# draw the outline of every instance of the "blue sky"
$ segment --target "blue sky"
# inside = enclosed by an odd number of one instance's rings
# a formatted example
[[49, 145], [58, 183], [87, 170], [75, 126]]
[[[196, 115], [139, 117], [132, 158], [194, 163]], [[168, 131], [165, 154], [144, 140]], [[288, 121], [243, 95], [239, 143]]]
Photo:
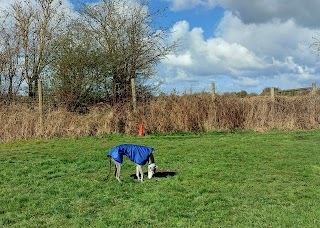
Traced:
[[[158, 66], [154, 80], [161, 82], [161, 89], [166, 92], [171, 92], [174, 88], [179, 92], [190, 91], [190, 87], [195, 92], [204, 90], [209, 91], [211, 83], [215, 81], [216, 89], [219, 93], [244, 90], [251, 92], [260, 93], [266, 87], [277, 87], [284, 89], [309, 87], [313, 81], [320, 87], [320, 57], [309, 48], [315, 37], [320, 38], [320, 15], [318, 11], [320, 7], [320, 0], [303, 1], [299, 0], [216, 0], [150, 0], [150, 7], [168, 8], [164, 18], [159, 22], [169, 27], [172, 32], [168, 38], [169, 43], [179, 39], [181, 44], [178, 51], [167, 56]], [[76, 6], [76, 2], [98, 2], [91, 0], [63, 0], [64, 4]], [[13, 0], [0, 0], [0, 5], [10, 2]]]
[[[219, 22], [223, 16], [225, 11], [223, 8], [219, 7], [208, 9], [200, 6], [196, 6], [196, 7], [192, 9], [180, 10], [176, 10], [172, 8], [173, 5], [169, 2], [165, 0], [151, 0], [149, 5], [150, 9], [166, 9], [163, 17], [161, 22], [166, 26], [170, 26], [179, 21], [185, 20], [189, 22], [191, 27], [203, 27], [205, 37], [208, 38], [214, 35], [214, 31]], [[86, 3], [97, 3], [97, 0], [71, 0], [70, 2], [74, 5], [75, 9], [79, 4]]]

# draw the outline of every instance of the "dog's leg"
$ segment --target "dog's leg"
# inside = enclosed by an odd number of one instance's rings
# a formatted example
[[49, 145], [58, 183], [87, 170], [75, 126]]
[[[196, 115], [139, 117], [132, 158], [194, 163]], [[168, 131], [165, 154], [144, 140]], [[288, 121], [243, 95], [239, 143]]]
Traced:
[[121, 164], [115, 164], [116, 169], [115, 172], [115, 176], [118, 181], [121, 182], [120, 177], [121, 168]]
[[136, 175], [138, 180], [140, 180], [140, 176], [139, 165], [136, 165]]
[[112, 158], [111, 157], [111, 161], [115, 164], [115, 178], [120, 182], [121, 182], [120, 178], [120, 174], [122, 165], [123, 164], [116, 161]]
[[[143, 175], [142, 166], [141, 165], [137, 165], [136, 168], [136, 174], [138, 178], [138, 180], [142, 180], [140, 181], [143, 182]], [[141, 177], [142, 178], [139, 178], [139, 173]]]

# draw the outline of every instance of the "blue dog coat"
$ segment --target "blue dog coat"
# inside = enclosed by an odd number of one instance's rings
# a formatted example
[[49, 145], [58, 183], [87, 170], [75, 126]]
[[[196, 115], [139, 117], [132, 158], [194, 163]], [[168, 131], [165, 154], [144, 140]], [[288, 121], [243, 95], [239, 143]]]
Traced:
[[149, 155], [153, 152], [154, 148], [139, 145], [127, 144], [122, 144], [112, 148], [108, 154], [108, 156], [110, 156], [116, 161], [120, 163], [123, 163], [123, 155], [125, 155], [133, 162], [140, 165], [144, 165], [148, 161]]

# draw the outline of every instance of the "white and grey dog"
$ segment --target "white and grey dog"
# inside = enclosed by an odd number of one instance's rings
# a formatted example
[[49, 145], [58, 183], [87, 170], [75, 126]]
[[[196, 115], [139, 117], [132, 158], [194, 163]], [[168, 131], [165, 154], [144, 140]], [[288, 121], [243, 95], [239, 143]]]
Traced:
[[148, 161], [148, 178], [151, 179], [156, 171], [157, 167], [155, 164], [154, 157], [152, 153], [154, 149], [149, 147], [139, 145], [129, 144], [123, 144], [115, 147], [111, 149], [107, 156], [109, 157], [110, 161], [110, 168], [109, 175], [111, 171], [111, 161], [113, 161], [115, 165], [115, 175], [116, 179], [120, 182], [120, 174], [121, 168], [123, 161], [123, 155], [126, 155], [130, 160], [136, 164], [136, 174], [137, 178], [143, 182], [143, 175], [142, 166], [146, 164]]

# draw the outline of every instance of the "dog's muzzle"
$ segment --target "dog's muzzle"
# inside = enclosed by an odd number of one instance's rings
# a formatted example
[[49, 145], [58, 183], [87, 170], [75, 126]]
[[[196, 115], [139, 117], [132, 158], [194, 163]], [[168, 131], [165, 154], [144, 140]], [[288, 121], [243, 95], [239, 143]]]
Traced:
[[153, 163], [152, 163], [148, 165], [148, 178], [151, 179], [156, 171], [157, 166]]

